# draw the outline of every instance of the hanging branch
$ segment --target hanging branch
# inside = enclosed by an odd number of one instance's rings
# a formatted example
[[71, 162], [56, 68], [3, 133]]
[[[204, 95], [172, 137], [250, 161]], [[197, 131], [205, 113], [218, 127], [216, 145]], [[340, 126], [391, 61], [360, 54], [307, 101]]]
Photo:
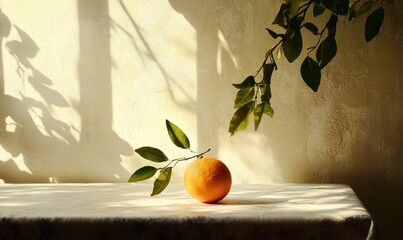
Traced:
[[[272, 39], [279, 39], [277, 43], [266, 52], [264, 60], [254, 75], [249, 75], [243, 82], [232, 85], [239, 90], [235, 96], [234, 105], [235, 111], [229, 125], [229, 134], [231, 136], [240, 131], [244, 130], [248, 127], [251, 116], [253, 115], [255, 131], [257, 130], [262, 118], [264, 114], [273, 117], [274, 113], [270, 100], [272, 95], [270, 88], [272, 74], [274, 70], [278, 70], [273, 53], [277, 48], [279, 59], [283, 54], [289, 63], [294, 62], [301, 54], [303, 46], [303, 37], [300, 30], [305, 29], [317, 37], [316, 43], [311, 47], [307, 48], [307, 55], [301, 65], [300, 72], [302, 78], [308, 87], [315, 92], [318, 91], [321, 80], [321, 70], [327, 66], [333, 59], [337, 53], [336, 30], [339, 16], [343, 16], [346, 20], [351, 21], [365, 14], [375, 8], [368, 16], [365, 23], [365, 38], [367, 42], [371, 41], [378, 33], [383, 22], [384, 14], [383, 4], [392, 5], [394, 0], [358, 0], [351, 2], [348, 0], [286, 0], [280, 7], [279, 11], [272, 24], [277, 25], [283, 29], [285, 33], [278, 33], [268, 28], [265, 28]], [[325, 25], [320, 32], [317, 26], [313, 23], [306, 21], [307, 12], [311, 9], [314, 17], [320, 16], [326, 11], [330, 12], [329, 18]], [[309, 55], [315, 51], [317, 52], [315, 58]], [[257, 80], [259, 74], [263, 71], [262, 78]]]

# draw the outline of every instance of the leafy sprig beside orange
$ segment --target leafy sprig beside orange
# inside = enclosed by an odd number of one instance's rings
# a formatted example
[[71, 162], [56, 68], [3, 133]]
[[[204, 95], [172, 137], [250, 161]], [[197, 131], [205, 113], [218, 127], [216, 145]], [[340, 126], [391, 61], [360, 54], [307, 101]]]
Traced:
[[[155, 180], [151, 196], [157, 195], [164, 191], [170, 182], [173, 169], [179, 162], [197, 158], [187, 166], [184, 177], [185, 187], [188, 193], [194, 198], [202, 202], [211, 203], [219, 201], [225, 197], [230, 190], [232, 182], [230, 171], [224, 163], [217, 159], [211, 158], [203, 158], [203, 155], [210, 151], [209, 149], [201, 153], [196, 154], [189, 157], [170, 159], [158, 148], [148, 146], [144, 146], [134, 150], [143, 158], [156, 163], [167, 163], [164, 167], [145, 166], [140, 168], [133, 173], [127, 182], [137, 182], [146, 180], [152, 178], [159, 170], [159, 175]], [[166, 119], [166, 125], [169, 137], [176, 146], [183, 149], [187, 149], [193, 153], [196, 153], [190, 149], [190, 141], [184, 132], [178, 126]]]

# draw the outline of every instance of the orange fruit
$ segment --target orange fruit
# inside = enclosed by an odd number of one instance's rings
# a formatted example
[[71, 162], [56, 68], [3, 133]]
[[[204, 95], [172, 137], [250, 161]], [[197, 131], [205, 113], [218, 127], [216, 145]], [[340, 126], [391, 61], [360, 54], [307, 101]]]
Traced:
[[212, 203], [217, 202], [223, 199], [229, 192], [231, 188], [232, 182], [231, 174], [229, 170], [225, 164], [219, 160], [214, 158], [199, 158], [192, 161], [186, 168], [184, 176], [184, 180], [185, 188], [190, 195], [201, 202], [206, 203]]

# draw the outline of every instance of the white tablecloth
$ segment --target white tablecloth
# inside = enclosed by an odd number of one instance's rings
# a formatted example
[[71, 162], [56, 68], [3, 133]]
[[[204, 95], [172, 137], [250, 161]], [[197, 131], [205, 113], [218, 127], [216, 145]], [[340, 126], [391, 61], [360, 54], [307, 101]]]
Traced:
[[278, 184], [274, 185], [234, 185], [226, 198], [217, 204], [202, 204], [191, 198], [185, 191], [183, 185], [172, 184], [159, 196], [149, 197], [153, 185], [141, 184], [2, 184], [0, 188], [0, 239], [150, 239], [304, 239], [308, 240], [323, 239], [338, 239], [342, 240], [355, 239], [370, 239], [372, 230], [372, 221], [371, 217], [351, 189], [345, 185]]

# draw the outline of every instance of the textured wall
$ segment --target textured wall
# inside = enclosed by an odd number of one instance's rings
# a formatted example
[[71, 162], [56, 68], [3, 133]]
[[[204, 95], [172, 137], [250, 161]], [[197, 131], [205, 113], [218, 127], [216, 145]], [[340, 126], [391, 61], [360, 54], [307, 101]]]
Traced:
[[[316, 182], [345, 183], [350, 184], [374, 217], [384, 239], [390, 239], [403, 228], [401, 200], [403, 196], [403, 110], [402, 54], [403, 50], [403, 23], [399, 14], [403, 14], [403, 3], [396, 0], [394, 6], [386, 10], [386, 17], [380, 35], [367, 45], [364, 40], [364, 18], [350, 24], [340, 20], [338, 31], [339, 53], [334, 60], [322, 73], [322, 82], [318, 93], [312, 93], [299, 76], [300, 59], [289, 65], [283, 58], [279, 64], [280, 70], [274, 73], [272, 83], [274, 118], [264, 120], [256, 133], [251, 129], [229, 139], [227, 131], [232, 112], [232, 101], [236, 92], [231, 83], [240, 81], [257, 69], [267, 48], [273, 44], [264, 30], [276, 14], [277, 6], [270, 1], [209, 1], [205, 4], [195, 0], [146, 1], [100, 1], [2, 0], [0, 16], [1, 31], [0, 66], [0, 116], [2, 120], [0, 131], [0, 179], [5, 182], [125, 182], [134, 170], [146, 163], [135, 155], [133, 149], [146, 145], [161, 147], [171, 158], [190, 154], [174, 147], [170, 142], [165, 130], [164, 122], [166, 118], [177, 124], [188, 134], [193, 149], [200, 151], [212, 147], [210, 155], [222, 159], [231, 169], [235, 183]], [[186, 162], [174, 168], [173, 181], [181, 182]], [[311, 46], [312, 42], [304, 44], [304, 48]]]

